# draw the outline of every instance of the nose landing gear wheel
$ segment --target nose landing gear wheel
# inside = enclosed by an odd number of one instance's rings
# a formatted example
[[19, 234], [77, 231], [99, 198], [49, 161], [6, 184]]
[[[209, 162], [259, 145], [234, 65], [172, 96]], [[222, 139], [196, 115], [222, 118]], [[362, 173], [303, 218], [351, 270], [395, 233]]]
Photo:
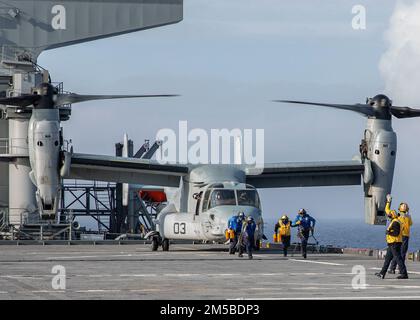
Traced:
[[169, 241], [168, 239], [164, 239], [162, 243], [162, 247], [163, 251], [169, 251]]
[[152, 240], [152, 251], [157, 251], [159, 246], [159, 243], [157, 238], [155, 237], [153, 237]]

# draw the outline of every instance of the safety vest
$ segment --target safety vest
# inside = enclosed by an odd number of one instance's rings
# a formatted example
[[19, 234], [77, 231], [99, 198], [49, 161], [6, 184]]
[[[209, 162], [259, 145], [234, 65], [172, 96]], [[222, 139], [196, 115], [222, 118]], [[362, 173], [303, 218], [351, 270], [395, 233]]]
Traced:
[[393, 236], [388, 234], [386, 236], [386, 240], [388, 244], [397, 243], [401, 243], [402, 241], [402, 230], [401, 225], [399, 220], [397, 219], [399, 218], [396, 218], [392, 220], [387, 229], [387, 231], [390, 231], [395, 223], [396, 223], [400, 224], [400, 231], [398, 235], [397, 236]]
[[279, 236], [290, 236], [291, 234], [291, 224], [290, 220], [287, 224], [284, 224], [281, 220], [279, 223], [280, 227], [278, 232], [279, 234]]
[[234, 239], [235, 237], [235, 231], [231, 229], [226, 229], [225, 232], [225, 236], [226, 240]]
[[402, 229], [402, 236], [409, 237], [410, 235], [410, 229], [412, 225], [412, 221], [411, 216], [407, 215], [404, 213], [400, 213], [399, 221], [400, 221]]

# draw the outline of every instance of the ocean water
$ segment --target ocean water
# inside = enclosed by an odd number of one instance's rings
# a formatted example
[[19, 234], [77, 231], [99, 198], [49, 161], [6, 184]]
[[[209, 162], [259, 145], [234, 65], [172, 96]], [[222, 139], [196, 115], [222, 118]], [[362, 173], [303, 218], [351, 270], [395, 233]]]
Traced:
[[[317, 221], [314, 235], [321, 245], [332, 245], [341, 247], [356, 248], [367, 248], [382, 249], [386, 247], [385, 234], [386, 226], [374, 226], [366, 224], [360, 220], [340, 220], [324, 218], [319, 218], [315, 217]], [[411, 231], [409, 247], [409, 252], [420, 250], [420, 223], [416, 225], [416, 221], [413, 221], [413, 225]], [[264, 221], [265, 235], [271, 240], [273, 239], [274, 229], [274, 225], [278, 220], [271, 218], [265, 218]], [[296, 242], [300, 240], [296, 237], [297, 228], [292, 228], [292, 242]], [[311, 243], [315, 242], [313, 238], [309, 238]]]

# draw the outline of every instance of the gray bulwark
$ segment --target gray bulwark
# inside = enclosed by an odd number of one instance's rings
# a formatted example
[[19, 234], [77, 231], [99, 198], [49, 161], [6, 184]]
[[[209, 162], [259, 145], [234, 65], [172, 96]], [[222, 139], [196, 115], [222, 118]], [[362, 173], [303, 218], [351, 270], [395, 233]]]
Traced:
[[0, 46], [24, 48], [31, 51], [33, 59], [36, 59], [43, 50], [51, 49], [118, 35], [179, 22], [183, 19], [183, 0], [67, 0], [63, 1], [41, 0], [1, 0], [0, 5]]

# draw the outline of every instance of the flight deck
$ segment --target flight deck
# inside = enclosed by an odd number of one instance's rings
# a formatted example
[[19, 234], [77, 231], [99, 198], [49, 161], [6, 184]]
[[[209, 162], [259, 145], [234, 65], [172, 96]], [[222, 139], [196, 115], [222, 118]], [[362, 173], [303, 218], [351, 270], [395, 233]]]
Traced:
[[[149, 245], [82, 245], [68, 246], [60, 245], [31, 246], [1, 245], [0, 268], [0, 299], [154, 299], [314, 299], [396, 299], [420, 299], [420, 263], [407, 261], [410, 280], [397, 280], [395, 275], [388, 275], [384, 281], [373, 275], [382, 266], [383, 260], [361, 255], [341, 254], [309, 254], [305, 261], [298, 253], [285, 258], [280, 250], [264, 249], [254, 253], [254, 259], [242, 258], [228, 254], [226, 245], [214, 245], [173, 244], [168, 252], [159, 251], [152, 252]], [[352, 282], [355, 276], [352, 269], [356, 265], [362, 265], [366, 270], [366, 289], [353, 289]], [[54, 266], [61, 266], [65, 267], [66, 289], [53, 289], [52, 284], [55, 274], [51, 273]]]

